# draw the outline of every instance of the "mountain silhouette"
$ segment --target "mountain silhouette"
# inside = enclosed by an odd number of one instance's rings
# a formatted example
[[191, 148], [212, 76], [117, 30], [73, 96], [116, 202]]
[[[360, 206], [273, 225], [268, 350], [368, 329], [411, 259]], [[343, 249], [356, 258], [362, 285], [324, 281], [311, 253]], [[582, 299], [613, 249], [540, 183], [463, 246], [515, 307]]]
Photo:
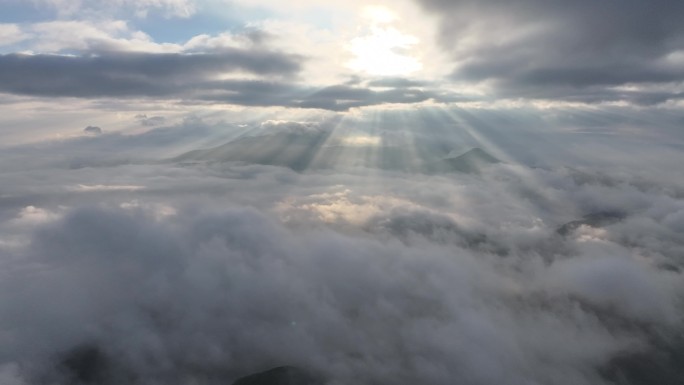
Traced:
[[317, 376], [305, 370], [296, 367], [288, 366], [281, 366], [266, 371], [253, 374], [240, 378], [231, 385], [323, 385], [324, 381]]
[[240, 162], [287, 167], [297, 171], [301, 171], [307, 168], [316, 154], [326, 141], [331, 132], [320, 130], [313, 130], [305, 133], [291, 132], [282, 132], [268, 135], [243, 137], [216, 147], [191, 151], [183, 154], [172, 160], [181, 162], [198, 161], [225, 162]]
[[501, 162], [480, 148], [473, 148], [459, 156], [451, 156], [447, 144], [423, 140], [415, 140], [409, 144], [403, 142], [370, 146], [346, 145], [338, 140], [329, 140], [332, 131], [325, 130], [289, 131], [256, 136], [243, 137], [215, 147], [190, 151], [173, 158], [172, 161], [184, 163], [201, 162], [235, 162], [286, 167], [296, 171], [303, 171], [309, 169], [331, 169], [349, 167], [363, 167], [405, 172], [444, 173], [458, 172], [465, 173], [478, 173], [486, 166]]
[[450, 155], [438, 161], [426, 163], [424, 167], [424, 170], [429, 173], [437, 173], [456, 172], [477, 174], [486, 167], [493, 164], [500, 163], [500, 161], [482, 149], [477, 147], [471, 149], [460, 155], [456, 156], [452, 156]]

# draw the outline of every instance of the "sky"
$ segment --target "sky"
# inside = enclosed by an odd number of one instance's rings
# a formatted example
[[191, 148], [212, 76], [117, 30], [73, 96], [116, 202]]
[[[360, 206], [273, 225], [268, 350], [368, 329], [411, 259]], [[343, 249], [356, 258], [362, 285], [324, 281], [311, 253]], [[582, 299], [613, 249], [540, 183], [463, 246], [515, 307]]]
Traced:
[[684, 380], [684, 14], [684, 2], [677, 0], [572, 1], [550, 0], [290, 0], [0, 0], [0, 385], [227, 385], [244, 376], [287, 364], [315, 374], [324, 384], [607, 385], [683, 384]]

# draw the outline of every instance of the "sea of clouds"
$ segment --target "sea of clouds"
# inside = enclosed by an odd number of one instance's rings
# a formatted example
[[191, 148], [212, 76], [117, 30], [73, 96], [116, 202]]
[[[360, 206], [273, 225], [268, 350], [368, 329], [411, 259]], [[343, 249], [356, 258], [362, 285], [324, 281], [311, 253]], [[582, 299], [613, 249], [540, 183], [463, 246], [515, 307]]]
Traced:
[[[528, 121], [511, 119], [522, 127], [497, 143], [497, 122], [480, 129], [486, 149], [504, 160], [475, 174], [451, 173], [422, 174], [368, 167], [334, 167], [297, 171], [275, 165], [238, 162], [175, 163], [174, 157], [191, 149], [211, 147], [225, 125], [209, 125], [195, 120], [134, 135], [103, 133], [4, 149], [0, 159], [0, 381], [4, 385], [69, 384], [211, 385], [228, 383], [239, 377], [280, 365], [293, 365], [322, 374], [332, 384], [675, 384], [682, 380], [684, 293], [684, 183], [680, 140], [656, 140], [650, 135], [606, 135], [594, 126], [572, 133], [528, 127]], [[349, 143], [376, 147], [377, 132], [368, 130]], [[268, 121], [257, 126], [260, 136], [285, 127]], [[585, 215], [620, 213], [600, 222], [582, 221]], [[572, 220], [571, 231], [557, 231]], [[429, 128], [399, 128], [415, 132]], [[668, 130], [662, 138], [677, 138]]]

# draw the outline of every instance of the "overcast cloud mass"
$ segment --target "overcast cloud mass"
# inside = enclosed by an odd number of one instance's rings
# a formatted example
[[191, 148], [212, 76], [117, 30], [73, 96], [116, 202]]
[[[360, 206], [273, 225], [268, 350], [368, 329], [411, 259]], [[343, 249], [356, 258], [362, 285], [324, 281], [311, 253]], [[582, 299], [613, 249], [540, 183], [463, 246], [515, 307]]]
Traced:
[[677, 0], [632, 1], [440, 0], [363, 1], [175, 0], [132, 1], [0, 0], [0, 385], [158, 385], [281, 384], [287, 376], [290, 385], [404, 384], [451, 385], [672, 385], [684, 383], [684, 3]]

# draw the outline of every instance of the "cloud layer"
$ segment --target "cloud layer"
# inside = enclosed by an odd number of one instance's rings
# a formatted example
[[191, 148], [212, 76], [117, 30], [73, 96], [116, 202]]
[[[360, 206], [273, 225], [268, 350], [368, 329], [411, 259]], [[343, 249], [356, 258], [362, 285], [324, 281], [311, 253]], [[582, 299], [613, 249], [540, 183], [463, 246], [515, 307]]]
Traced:
[[[337, 383], [522, 384], [533, 382], [553, 384], [646, 384], [653, 375], [666, 385], [681, 382], [682, 276], [684, 192], [676, 158], [664, 158], [659, 172], [619, 166], [628, 155], [601, 161], [602, 152], [586, 153], [587, 166], [565, 167], [562, 151], [536, 158], [537, 168], [510, 161], [491, 165], [479, 174], [451, 173], [432, 175], [391, 171], [339, 163], [331, 169], [293, 171], [287, 168], [228, 162], [186, 164], [168, 163], [169, 153], [179, 153], [198, 137], [212, 138], [212, 130], [244, 130], [249, 127], [212, 126], [189, 120], [184, 126], [160, 128], [136, 135], [105, 134], [2, 153], [4, 158], [29, 159], [40, 153], [51, 166], [35, 161], [16, 161], [2, 169], [3, 191], [0, 201], [0, 253], [3, 273], [0, 277], [0, 380], [20, 385], [45, 383], [224, 384], [248, 374], [284, 364], [308, 368]], [[373, 154], [377, 141], [342, 141], [345, 123], [266, 121], [246, 132], [264, 143], [282, 132], [304, 136], [333, 125], [332, 146], [361, 146]], [[434, 117], [416, 128], [397, 127], [390, 112], [366, 132], [385, 125], [384, 140], [441, 128]], [[87, 167], [48, 161], [51, 153], [77, 156]], [[619, 211], [624, 214], [612, 221], [580, 220], [584, 215]], [[482, 122], [479, 137], [494, 153], [492, 129]], [[538, 129], [526, 143], [541, 143], [557, 134]], [[582, 145], [582, 137], [596, 142], [598, 137], [585, 133], [563, 143]], [[471, 120], [491, 121], [486, 112], [471, 111]], [[147, 159], [130, 160], [128, 153], [147, 154]], [[297, 145], [294, 141], [273, 148], [277, 152]], [[607, 137], [612, 146], [629, 144]], [[117, 149], [126, 161], [110, 157]], [[518, 158], [514, 145], [508, 158]], [[664, 144], [656, 152], [668, 154]]]

